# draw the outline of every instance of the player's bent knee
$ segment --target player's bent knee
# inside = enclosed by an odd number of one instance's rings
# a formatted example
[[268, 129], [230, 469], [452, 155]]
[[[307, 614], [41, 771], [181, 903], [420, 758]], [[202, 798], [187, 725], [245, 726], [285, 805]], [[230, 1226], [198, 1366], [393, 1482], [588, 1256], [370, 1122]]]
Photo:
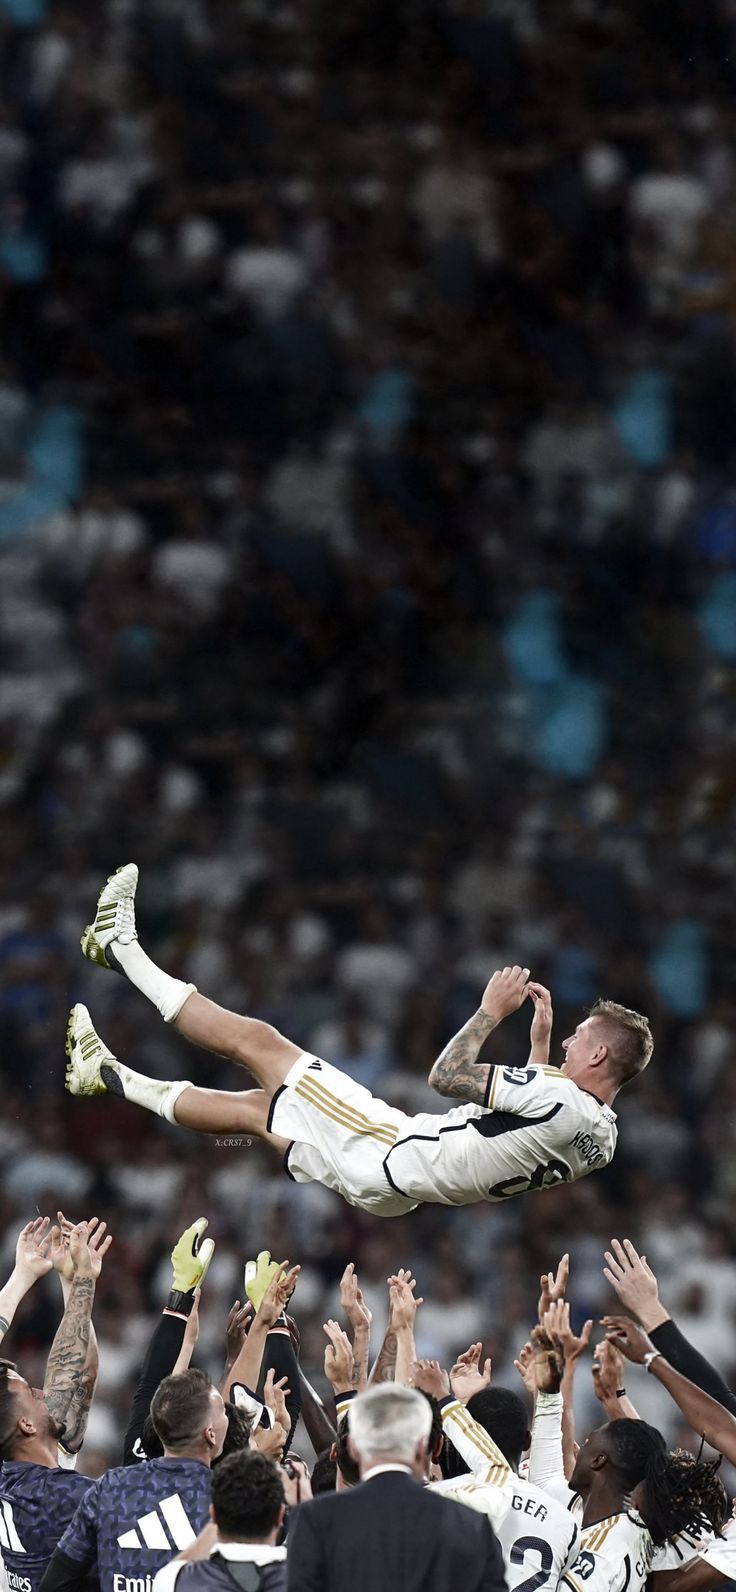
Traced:
[[257, 1069], [274, 1066], [287, 1071], [300, 1052], [299, 1048], [286, 1038], [273, 1026], [258, 1019], [244, 1018], [240, 1026], [237, 1040], [238, 1060], [243, 1066]]

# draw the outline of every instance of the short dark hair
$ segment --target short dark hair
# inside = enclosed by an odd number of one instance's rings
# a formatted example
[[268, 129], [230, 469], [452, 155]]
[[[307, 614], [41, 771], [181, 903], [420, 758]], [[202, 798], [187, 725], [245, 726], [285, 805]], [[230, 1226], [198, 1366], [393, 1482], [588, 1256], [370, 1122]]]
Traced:
[[17, 1434], [17, 1424], [18, 1412], [15, 1396], [11, 1390], [7, 1372], [16, 1370], [14, 1363], [3, 1359], [0, 1363], [0, 1461], [11, 1460]]
[[198, 1441], [207, 1424], [210, 1411], [210, 1397], [213, 1385], [207, 1372], [197, 1369], [189, 1369], [181, 1374], [168, 1376], [160, 1383], [151, 1403], [150, 1414], [155, 1431], [166, 1449], [175, 1450], [187, 1447]]
[[285, 1502], [282, 1480], [278, 1468], [272, 1459], [256, 1450], [242, 1449], [228, 1455], [212, 1474], [211, 1499], [215, 1520], [220, 1534], [240, 1540], [262, 1539], [269, 1535], [278, 1524], [281, 1510]]
[[648, 1019], [640, 1013], [609, 1000], [600, 999], [590, 1008], [589, 1017], [598, 1019], [604, 1027], [605, 1039], [616, 1082], [620, 1087], [640, 1074], [647, 1066], [653, 1053], [654, 1043]]
[[529, 1420], [526, 1407], [521, 1397], [511, 1390], [500, 1387], [489, 1386], [475, 1393], [468, 1401], [468, 1411], [476, 1422], [487, 1432], [512, 1466], [517, 1467], [522, 1454], [529, 1443]]
[[337, 1470], [337, 1463], [332, 1457], [332, 1444], [318, 1455], [311, 1474], [311, 1484], [313, 1496], [323, 1493], [334, 1492], [336, 1488]]
[[243, 1407], [239, 1406], [228, 1400], [225, 1404], [225, 1409], [228, 1416], [228, 1426], [221, 1454], [212, 1463], [213, 1469], [221, 1464], [223, 1460], [233, 1454], [249, 1447], [253, 1423], [252, 1418]]
[[337, 1426], [336, 1451], [337, 1467], [344, 1481], [350, 1486], [356, 1486], [360, 1481], [360, 1470], [358, 1462], [354, 1459], [348, 1448], [349, 1426], [348, 1415], [344, 1415]]

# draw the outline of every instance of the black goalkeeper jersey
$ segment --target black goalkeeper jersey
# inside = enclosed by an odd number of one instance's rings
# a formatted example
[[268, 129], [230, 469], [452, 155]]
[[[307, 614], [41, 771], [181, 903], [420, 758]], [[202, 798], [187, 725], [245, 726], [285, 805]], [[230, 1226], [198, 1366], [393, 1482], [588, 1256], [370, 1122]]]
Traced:
[[59, 1544], [59, 1552], [79, 1564], [80, 1574], [91, 1570], [98, 1576], [102, 1592], [150, 1592], [153, 1575], [179, 1551], [193, 1541], [209, 1518], [210, 1470], [203, 1462], [191, 1459], [161, 1458], [111, 1470], [91, 1485]]
[[68, 1470], [19, 1461], [7, 1461], [0, 1468], [0, 1544], [10, 1592], [36, 1592], [52, 1555], [88, 1490], [94, 1485], [90, 1478]]

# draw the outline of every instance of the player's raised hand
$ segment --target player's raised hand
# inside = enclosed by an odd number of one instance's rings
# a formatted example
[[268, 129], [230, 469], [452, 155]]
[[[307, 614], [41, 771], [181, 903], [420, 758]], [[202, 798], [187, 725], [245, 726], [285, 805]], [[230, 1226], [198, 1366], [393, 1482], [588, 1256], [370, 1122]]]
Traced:
[[518, 1357], [514, 1361], [514, 1365], [521, 1378], [528, 1393], [535, 1397], [538, 1390], [535, 1369], [535, 1351], [531, 1341], [527, 1341], [522, 1347]]
[[417, 1307], [423, 1303], [423, 1297], [415, 1297], [416, 1280], [409, 1269], [401, 1268], [397, 1273], [388, 1278], [390, 1318], [389, 1325], [392, 1332], [406, 1328], [414, 1329]]
[[101, 1273], [103, 1260], [112, 1242], [112, 1235], [105, 1236], [107, 1229], [106, 1224], [93, 1217], [88, 1221], [77, 1224], [71, 1231], [69, 1237], [69, 1251], [74, 1267], [75, 1278], [91, 1278], [96, 1280]]
[[528, 993], [529, 969], [517, 965], [494, 972], [484, 992], [481, 1002], [481, 1009], [498, 1022], [521, 1006]]
[[544, 1314], [541, 1325], [545, 1333], [550, 1339], [555, 1348], [561, 1353], [566, 1366], [577, 1359], [585, 1350], [589, 1344], [593, 1323], [592, 1319], [585, 1321], [579, 1337], [573, 1333], [570, 1324], [570, 1304], [561, 1299], [550, 1304], [549, 1308]]
[[349, 1323], [354, 1331], [368, 1331], [372, 1323], [372, 1314], [365, 1301], [359, 1285], [354, 1263], [350, 1261], [345, 1269], [340, 1282], [340, 1304], [347, 1317]]
[[592, 1369], [593, 1385], [596, 1396], [604, 1405], [615, 1398], [624, 1385], [624, 1360], [620, 1350], [611, 1339], [604, 1339], [597, 1346], [594, 1352]]
[[611, 1250], [605, 1252], [606, 1265], [604, 1275], [623, 1305], [632, 1312], [646, 1330], [652, 1330], [670, 1318], [659, 1300], [657, 1279], [644, 1256], [640, 1256], [631, 1241], [612, 1239]]
[[187, 1294], [203, 1283], [215, 1250], [215, 1241], [204, 1238], [209, 1222], [203, 1217], [197, 1219], [186, 1228], [179, 1238], [171, 1253], [172, 1273], [172, 1290]]
[[549, 1272], [542, 1274], [540, 1278], [540, 1296], [538, 1304], [538, 1318], [541, 1325], [545, 1314], [553, 1302], [563, 1299], [566, 1293], [570, 1269], [570, 1259], [569, 1254], [565, 1253], [559, 1262], [555, 1273]]
[[534, 1379], [537, 1393], [557, 1393], [560, 1389], [564, 1368], [564, 1363], [561, 1353], [541, 1327], [535, 1327], [532, 1333]]
[[412, 1380], [411, 1385], [420, 1390], [430, 1394], [439, 1400], [446, 1396], [450, 1391], [450, 1381], [447, 1373], [440, 1366], [436, 1360], [422, 1359], [415, 1362], [412, 1368]]
[[633, 1363], [643, 1363], [647, 1354], [656, 1352], [653, 1345], [645, 1332], [631, 1319], [618, 1316], [604, 1316], [601, 1321], [606, 1330], [606, 1336], [623, 1355]]
[[453, 1394], [462, 1404], [467, 1404], [470, 1398], [490, 1385], [491, 1379], [491, 1359], [487, 1357], [481, 1370], [482, 1343], [478, 1342], [472, 1345], [458, 1357], [450, 1372], [450, 1383]]
[[276, 1380], [274, 1368], [270, 1367], [268, 1371], [263, 1385], [263, 1402], [273, 1413], [275, 1421], [279, 1424], [288, 1432], [291, 1424], [287, 1410], [286, 1401], [286, 1395], [290, 1393], [287, 1375]]
[[326, 1377], [336, 1395], [356, 1389], [358, 1380], [358, 1368], [356, 1364], [352, 1346], [348, 1336], [336, 1321], [330, 1319], [324, 1325], [324, 1330], [329, 1341], [325, 1349], [324, 1368]]
[[263, 1325], [269, 1328], [274, 1325], [278, 1317], [283, 1311], [295, 1288], [297, 1279], [301, 1269], [298, 1265], [288, 1270], [288, 1260], [278, 1264], [278, 1268], [268, 1286], [257, 1311], [256, 1318]]
[[234, 1365], [243, 1346], [250, 1322], [252, 1311], [252, 1305], [248, 1300], [242, 1307], [240, 1301], [236, 1300], [230, 1310], [226, 1322], [225, 1335], [227, 1362], [228, 1367]]
[[51, 1237], [48, 1218], [40, 1216], [24, 1226], [17, 1239], [15, 1251], [15, 1272], [23, 1283], [30, 1288], [35, 1281], [47, 1274], [52, 1268], [53, 1262], [50, 1255]]

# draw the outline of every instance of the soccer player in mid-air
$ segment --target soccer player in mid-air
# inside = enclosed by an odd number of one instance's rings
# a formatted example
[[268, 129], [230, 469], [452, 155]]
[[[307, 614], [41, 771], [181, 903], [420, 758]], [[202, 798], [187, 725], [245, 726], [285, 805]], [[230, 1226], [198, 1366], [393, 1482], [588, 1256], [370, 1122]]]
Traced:
[[[130, 863], [111, 876], [99, 898], [95, 919], [81, 938], [88, 959], [124, 974], [189, 1041], [245, 1067], [262, 1087], [238, 1093], [143, 1077], [116, 1059], [98, 1037], [85, 1006], [73, 1007], [67, 1032], [67, 1089], [77, 1096], [118, 1095], [173, 1122], [207, 1133], [247, 1134], [262, 1138], [281, 1153], [287, 1173], [295, 1182], [319, 1181], [359, 1208], [386, 1217], [404, 1214], [422, 1203], [461, 1205], [504, 1198], [575, 1180], [609, 1163], [618, 1134], [612, 1104], [620, 1088], [646, 1068], [654, 1046], [645, 1017], [609, 1001], [600, 1001], [563, 1044], [564, 1060], [559, 1069], [547, 1066], [552, 1018], [550, 995], [519, 966], [493, 973], [479, 1009], [434, 1062], [428, 1082], [441, 1094], [463, 1101], [441, 1116], [428, 1113], [410, 1116], [378, 1099], [342, 1071], [306, 1052], [264, 1022], [226, 1011], [158, 968], [138, 944], [134, 906], [138, 869]], [[482, 1045], [494, 1028], [529, 997], [535, 1005], [530, 1065], [516, 1069], [477, 1062]]]

